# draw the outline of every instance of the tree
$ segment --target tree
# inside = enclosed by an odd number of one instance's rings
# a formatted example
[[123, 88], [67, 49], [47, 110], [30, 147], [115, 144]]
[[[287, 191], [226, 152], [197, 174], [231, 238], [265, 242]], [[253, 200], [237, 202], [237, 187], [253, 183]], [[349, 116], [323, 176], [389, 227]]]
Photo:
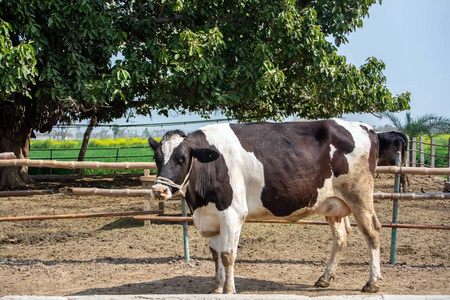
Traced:
[[430, 138], [434, 135], [442, 134], [446, 133], [450, 133], [450, 118], [445, 117], [434, 114], [426, 114], [422, 116], [415, 118], [411, 117], [410, 111], [406, 111], [404, 122], [402, 121], [395, 115], [393, 113], [387, 112], [380, 114], [384, 118], [388, 118], [393, 126], [399, 131], [403, 133], [411, 138], [416, 138], [422, 135], [428, 135]]
[[[69, 4], [64, 0], [38, 1], [15, 0], [0, 2], [0, 16], [12, 29], [4, 37], [12, 41], [12, 47], [27, 45], [34, 48], [36, 72], [29, 72], [19, 90], [11, 88], [12, 74], [9, 82], [2, 82], [0, 105], [0, 131], [7, 138], [2, 140], [0, 150], [18, 152], [28, 144], [31, 130], [48, 131], [56, 124], [78, 119], [92, 118], [94, 111], [99, 123], [125, 113], [131, 107], [136, 114], [149, 114], [153, 108], [166, 116], [170, 108], [180, 113], [196, 112], [206, 117], [216, 109], [227, 116], [246, 120], [280, 119], [292, 115], [310, 119], [338, 117], [345, 113], [362, 112], [401, 111], [409, 108], [409, 93], [393, 96], [386, 87], [383, 62], [371, 57], [360, 69], [347, 63], [345, 57], [337, 55], [337, 48], [325, 38], [333, 36], [337, 45], [346, 42], [346, 35], [362, 25], [362, 18], [368, 15], [369, 8], [376, 0], [335, 1], [289, 0], [280, 1], [258, 0], [245, 1], [171, 0], [166, 1], [92, 0]], [[105, 120], [98, 116], [100, 111], [105, 112]], [[12, 118], [18, 126], [9, 126]], [[5, 178], [5, 170], [1, 170], [1, 176]], [[120, 57], [113, 62], [112, 57]]]
[[[123, 103], [124, 95], [122, 91], [128, 85], [128, 73], [119, 63], [111, 64], [111, 57], [119, 51], [126, 38], [126, 33], [114, 27], [113, 15], [104, 2], [86, 1], [69, 5], [64, 1], [1, 1], [0, 6], [2, 53], [1, 59], [0, 128], [0, 151], [12, 151], [20, 158], [28, 158], [29, 140], [33, 130], [48, 133], [57, 122], [70, 123], [73, 119], [82, 118], [89, 111], [111, 105], [112, 102]], [[23, 168], [2, 168], [0, 172], [0, 186], [14, 186], [31, 180]], [[116, 105], [118, 111], [126, 105]], [[22, 55], [14, 56], [15, 51]]]

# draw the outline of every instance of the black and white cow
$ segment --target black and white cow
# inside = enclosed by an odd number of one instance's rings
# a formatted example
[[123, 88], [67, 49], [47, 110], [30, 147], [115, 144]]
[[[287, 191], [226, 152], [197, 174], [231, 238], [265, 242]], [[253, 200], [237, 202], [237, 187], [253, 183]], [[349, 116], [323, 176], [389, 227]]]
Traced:
[[336, 270], [341, 252], [346, 244], [350, 226], [347, 216], [352, 212], [369, 247], [370, 261], [370, 277], [362, 292], [378, 292], [377, 280], [381, 279], [380, 264], [380, 225], [373, 207], [373, 190], [378, 148], [377, 136], [367, 124], [337, 120], [323, 120], [314, 122], [280, 123], [218, 124], [205, 127], [186, 136], [182, 131], [167, 132], [160, 143], [149, 137], [149, 144], [155, 151], [155, 159], [158, 169], [157, 178], [152, 188], [153, 198], [159, 202], [178, 195], [184, 196], [193, 214], [194, 222], [202, 236], [207, 237], [215, 264], [214, 293], [235, 293], [234, 274], [234, 264], [241, 230], [246, 218], [288, 220], [293, 222], [313, 214], [323, 215], [328, 220], [333, 239], [332, 252], [324, 273], [316, 283], [316, 287], [327, 287]]
[[[403, 133], [394, 131], [387, 132], [377, 133], [379, 141], [379, 155], [377, 165], [380, 166], [395, 166], [396, 157], [396, 153], [400, 151], [401, 159], [401, 165], [405, 164], [406, 158], [406, 153], [407, 149], [408, 139]], [[404, 193], [406, 189], [406, 182], [408, 179], [405, 174], [400, 174], [400, 184]]]

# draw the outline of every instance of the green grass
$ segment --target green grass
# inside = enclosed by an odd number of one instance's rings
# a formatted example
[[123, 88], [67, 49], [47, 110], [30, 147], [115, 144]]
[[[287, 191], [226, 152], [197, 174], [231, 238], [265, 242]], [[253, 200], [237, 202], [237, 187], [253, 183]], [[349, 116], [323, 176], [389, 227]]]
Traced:
[[[85, 161], [116, 162], [152, 162], [153, 150], [149, 147], [146, 139], [131, 138], [129, 139], [115, 139], [94, 140], [90, 141], [88, 148], [85, 155]], [[32, 141], [30, 149], [30, 159], [54, 160], [63, 161], [77, 161], [81, 145], [81, 141], [60, 141], [47, 140], [43, 141]], [[68, 174], [74, 174], [75, 170], [67, 169], [30, 168], [29, 173], [33, 175], [40, 174], [59, 174], [63, 175]], [[136, 169], [130, 170], [110, 170], [84, 169], [83, 173], [89, 175], [119, 173], [143, 173], [143, 170]]]

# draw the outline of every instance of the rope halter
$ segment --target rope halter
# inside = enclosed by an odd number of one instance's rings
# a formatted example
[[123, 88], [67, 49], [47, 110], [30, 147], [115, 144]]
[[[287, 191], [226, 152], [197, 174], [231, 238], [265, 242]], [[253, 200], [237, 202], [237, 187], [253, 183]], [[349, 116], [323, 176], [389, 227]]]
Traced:
[[179, 196], [183, 198], [185, 198], [185, 194], [188, 183], [189, 185], [189, 180], [190, 176], [193, 166], [195, 158], [193, 157], [190, 165], [189, 170], [186, 176], [181, 184], [177, 184], [170, 179], [167, 178], [162, 176], [158, 176], [155, 180], [154, 185], [157, 184], [165, 185], [174, 188], [179, 189], [171, 197], [175, 197]]

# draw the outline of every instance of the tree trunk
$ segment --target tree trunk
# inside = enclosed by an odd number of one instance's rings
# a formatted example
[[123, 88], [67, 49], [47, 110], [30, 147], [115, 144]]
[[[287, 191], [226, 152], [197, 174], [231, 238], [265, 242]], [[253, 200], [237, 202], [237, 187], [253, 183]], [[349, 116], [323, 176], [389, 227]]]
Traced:
[[[91, 119], [89, 124], [84, 134], [82, 143], [78, 158], [78, 161], [84, 161], [84, 159], [87, 148], [92, 130], [97, 124], [97, 119], [95, 115], [91, 118]], [[82, 175], [83, 171], [83, 169], [76, 169], [75, 174], [80, 175]]]
[[[26, 129], [22, 129], [23, 134], [19, 134], [15, 135], [8, 132], [4, 132], [0, 128], [0, 152], [13, 152], [18, 159], [27, 159], [29, 155], [30, 138], [32, 131], [31, 127]], [[0, 169], [0, 187], [15, 187], [34, 182], [31, 178], [28, 173], [28, 167], [5, 167]]]

